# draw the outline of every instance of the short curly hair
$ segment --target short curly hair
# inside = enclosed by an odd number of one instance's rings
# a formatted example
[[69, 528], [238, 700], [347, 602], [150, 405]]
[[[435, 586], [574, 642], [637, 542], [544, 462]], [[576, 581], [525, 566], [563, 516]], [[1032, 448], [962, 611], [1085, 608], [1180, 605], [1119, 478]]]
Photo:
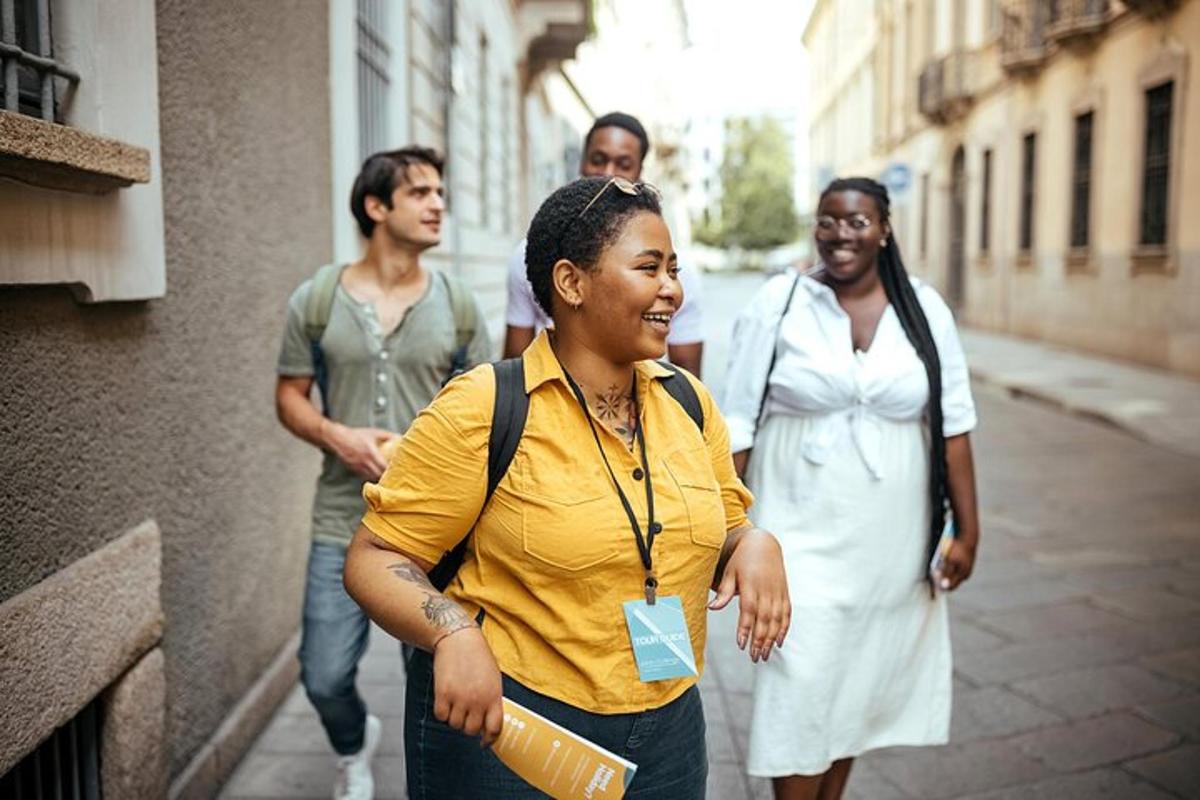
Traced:
[[646, 184], [636, 184], [640, 190], [637, 194], [628, 194], [615, 187], [604, 188], [612, 179], [604, 177], [584, 177], [559, 188], [544, 201], [532, 220], [527, 237], [526, 258], [526, 274], [538, 303], [547, 314], [552, 316], [552, 269], [559, 260], [566, 259], [586, 270], [594, 268], [605, 250], [619, 238], [629, 220], [638, 213], [647, 212], [662, 216], [662, 210], [657, 191], [642, 189]]

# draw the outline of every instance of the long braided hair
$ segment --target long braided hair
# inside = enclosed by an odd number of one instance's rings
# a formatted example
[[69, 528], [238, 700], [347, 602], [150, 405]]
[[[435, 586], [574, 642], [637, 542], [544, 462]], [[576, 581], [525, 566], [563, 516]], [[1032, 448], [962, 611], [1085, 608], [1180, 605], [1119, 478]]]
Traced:
[[882, 222], [889, 227], [886, 244], [881, 247], [877, 263], [879, 276], [889, 302], [893, 308], [907, 337], [924, 365], [929, 385], [928, 416], [930, 459], [929, 493], [931, 512], [927, 555], [931, 558], [941, 536], [948, 500], [946, 451], [943, 424], [941, 368], [938, 352], [925, 314], [913, 288], [903, 262], [894, 231], [890, 229], [890, 201], [886, 187], [869, 178], [853, 177], [833, 180], [821, 193], [820, 200], [834, 192], [855, 191], [870, 196], [875, 200]]

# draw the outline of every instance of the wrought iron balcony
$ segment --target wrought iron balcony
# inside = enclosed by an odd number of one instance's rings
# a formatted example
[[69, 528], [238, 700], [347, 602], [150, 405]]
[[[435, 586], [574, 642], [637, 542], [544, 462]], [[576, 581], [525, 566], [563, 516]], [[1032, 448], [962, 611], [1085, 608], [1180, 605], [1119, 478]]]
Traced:
[[971, 51], [956, 51], [945, 56], [929, 61], [920, 73], [918, 80], [918, 102], [920, 112], [935, 124], [946, 124], [962, 117], [969, 108], [975, 97], [977, 89], [976, 69], [977, 61]]
[[1051, 0], [1048, 5], [1048, 17], [1045, 33], [1048, 40], [1067, 45], [1091, 41], [1096, 36], [1102, 32], [1112, 17], [1112, 3], [1108, 0]]
[[1158, 17], [1166, 14], [1172, 11], [1180, 5], [1180, 0], [1124, 0], [1124, 4], [1129, 10], [1138, 12], [1150, 17]]
[[1004, 6], [1000, 58], [1002, 68], [1016, 74], [1035, 70], [1041, 66], [1048, 54], [1048, 41], [1046, 37], [1046, 26], [1049, 8], [1046, 0], [1011, 0]]

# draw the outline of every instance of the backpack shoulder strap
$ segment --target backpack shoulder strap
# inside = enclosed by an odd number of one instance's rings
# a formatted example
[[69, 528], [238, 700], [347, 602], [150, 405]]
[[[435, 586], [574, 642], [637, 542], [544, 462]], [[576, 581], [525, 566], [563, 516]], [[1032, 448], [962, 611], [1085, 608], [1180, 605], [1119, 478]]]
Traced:
[[314, 275], [305, 307], [304, 323], [306, 335], [311, 342], [319, 342], [329, 321], [334, 297], [341, 273], [346, 266], [342, 264], [333, 263], [322, 266]]
[[670, 395], [686, 412], [696, 425], [699, 430], [703, 433], [705, 426], [704, 412], [695, 388], [687, 377], [676, 367], [668, 362], [660, 362], [672, 375], [661, 378], [660, 382]]
[[455, 325], [456, 341], [455, 349], [452, 355], [449, 377], [453, 377], [466, 371], [468, 364], [468, 348], [476, 333], [477, 316], [475, 312], [474, 300], [470, 289], [461, 281], [439, 270], [439, 274], [447, 292]]
[[[488, 467], [486, 492], [481, 514], [509, 467], [523, 433], [528, 413], [529, 399], [525, 392], [523, 360], [519, 357], [496, 362], [493, 366], [496, 380], [496, 391], [493, 406], [493, 416], [488, 446]], [[445, 590], [463, 562], [471, 532], [467, 533], [439, 562], [429, 573], [428, 577], [435, 588]]]
[[528, 414], [529, 398], [525, 390], [523, 358], [517, 357], [496, 362], [493, 366], [496, 379], [496, 392], [493, 407], [493, 419], [489, 437], [488, 458], [488, 481], [485, 505], [506, 473], [523, 434]]
[[444, 283], [450, 302], [455, 325], [457, 348], [466, 348], [474, 337], [477, 321], [471, 291], [465, 283], [439, 270], [439, 274]]

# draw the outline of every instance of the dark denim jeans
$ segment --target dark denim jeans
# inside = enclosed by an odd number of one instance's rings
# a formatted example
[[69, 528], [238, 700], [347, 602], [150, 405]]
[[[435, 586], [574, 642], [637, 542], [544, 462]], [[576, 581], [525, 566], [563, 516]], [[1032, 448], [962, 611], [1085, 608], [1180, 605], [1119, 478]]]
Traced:
[[340, 755], [352, 754], [362, 749], [367, 709], [355, 685], [358, 663], [366, 650], [369, 638], [369, 621], [365, 614], [344, 590], [342, 576], [346, 550], [342, 546], [314, 541], [309, 555], [303, 614], [302, 640], [300, 648], [301, 678], [307, 694], [319, 715], [333, 749]]
[[[534, 692], [506, 676], [502, 677], [505, 696], [636, 764], [638, 769], [625, 797], [634, 800], [703, 800], [708, 772], [704, 715], [699, 692], [695, 686], [664, 707], [639, 713], [606, 715], [591, 713]], [[469, 737], [436, 720], [432, 711], [434, 697], [432, 657], [423, 651], [415, 651], [409, 662], [406, 693], [405, 746], [409, 800], [522, 800], [547, 797], [511, 772], [490, 750], [481, 750], [478, 737]]]

